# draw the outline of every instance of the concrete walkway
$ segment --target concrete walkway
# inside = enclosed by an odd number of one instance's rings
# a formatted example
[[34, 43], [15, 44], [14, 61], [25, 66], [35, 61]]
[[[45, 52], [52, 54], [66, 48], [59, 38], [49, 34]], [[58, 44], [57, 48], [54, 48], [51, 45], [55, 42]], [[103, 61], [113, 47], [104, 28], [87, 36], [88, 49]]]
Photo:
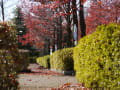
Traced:
[[59, 73], [54, 72], [49, 70], [40, 68], [40, 66], [36, 64], [31, 64], [28, 68], [33, 72], [27, 73], [23, 73], [19, 75], [18, 81], [20, 85], [20, 90], [52, 90], [49, 88], [57, 88], [63, 85], [63, 84], [70, 83], [74, 84], [78, 83], [78, 82], [74, 76], [65, 76]]

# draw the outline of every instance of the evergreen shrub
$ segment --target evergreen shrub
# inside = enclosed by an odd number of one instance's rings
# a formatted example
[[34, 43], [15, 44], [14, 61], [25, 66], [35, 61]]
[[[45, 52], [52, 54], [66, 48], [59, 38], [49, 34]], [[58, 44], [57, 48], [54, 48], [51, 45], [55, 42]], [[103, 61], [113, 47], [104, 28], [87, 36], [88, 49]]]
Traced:
[[27, 68], [30, 62], [29, 55], [29, 51], [21, 49], [19, 49], [19, 57], [18, 57], [20, 61], [19, 62], [19, 72], [27, 70]]
[[54, 52], [50, 57], [50, 61], [51, 69], [62, 71], [62, 70], [66, 71], [69, 70], [73, 70], [73, 56], [72, 58], [73, 52], [73, 48], [64, 48], [66, 49], [59, 50]]
[[29, 62], [32, 63], [37, 63], [36, 60], [38, 57], [36, 56], [29, 56]]
[[97, 27], [96, 32], [95, 32], [92, 34], [82, 38], [79, 42], [79, 44], [74, 48], [74, 52], [73, 56], [74, 60], [74, 68], [76, 72], [76, 76], [79, 81], [79, 82], [84, 83], [86, 87], [101, 88], [105, 88], [105, 90], [120, 90], [120, 25], [114, 24], [113, 24], [106, 25], [102, 25]]
[[15, 29], [14, 28], [9, 26], [5, 23], [0, 23], [0, 90], [17, 90], [18, 86], [18, 83], [16, 79], [17, 78], [19, 63], [19, 53], [17, 48], [17, 44], [16, 40], [17, 41]]

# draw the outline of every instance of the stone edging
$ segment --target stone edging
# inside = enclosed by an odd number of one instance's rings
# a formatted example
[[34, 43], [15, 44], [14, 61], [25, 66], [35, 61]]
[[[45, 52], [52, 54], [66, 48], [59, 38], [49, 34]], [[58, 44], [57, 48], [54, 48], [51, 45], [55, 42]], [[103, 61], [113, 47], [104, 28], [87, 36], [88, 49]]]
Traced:
[[69, 75], [74, 76], [75, 75], [75, 71], [71, 70], [72, 71], [62, 71], [54, 69], [49, 69], [52, 71], [53, 71], [64, 74], [65, 75]]

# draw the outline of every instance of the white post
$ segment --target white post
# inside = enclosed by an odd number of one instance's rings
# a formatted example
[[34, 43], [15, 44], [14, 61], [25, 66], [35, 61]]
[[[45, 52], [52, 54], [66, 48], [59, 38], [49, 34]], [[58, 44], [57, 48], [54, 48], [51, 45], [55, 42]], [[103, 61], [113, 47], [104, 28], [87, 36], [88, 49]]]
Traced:
[[52, 53], [52, 48], [50, 48], [50, 56]]
[[74, 43], [75, 47], [77, 44], [77, 36], [78, 38], [77, 33], [77, 27], [78, 26], [74, 25], [74, 41], [75, 39]]

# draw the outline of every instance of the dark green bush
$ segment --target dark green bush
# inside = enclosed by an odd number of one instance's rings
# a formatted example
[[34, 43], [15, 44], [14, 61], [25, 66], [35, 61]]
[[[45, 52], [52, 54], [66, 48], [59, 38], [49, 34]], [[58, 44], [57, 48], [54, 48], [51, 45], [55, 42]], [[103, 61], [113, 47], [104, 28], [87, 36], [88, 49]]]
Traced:
[[18, 52], [16, 40], [17, 40], [16, 37], [16, 33], [14, 28], [9, 26], [5, 23], [0, 23], [0, 90], [17, 90], [18, 86], [18, 83], [16, 79], [17, 77], [18, 70], [17, 70], [19, 66], [19, 52]]
[[45, 68], [50, 68], [50, 55], [45, 55], [47, 56], [39, 57], [37, 58], [36, 61], [39, 65], [40, 63], [40, 66], [43, 66]]
[[29, 59], [30, 63], [36, 63], [37, 56], [29, 56]]
[[27, 70], [27, 68], [30, 62], [29, 57], [29, 51], [27, 50], [20, 49], [19, 52], [19, 58], [18, 56], [19, 60], [19, 71], [23, 71]]
[[29, 55], [30, 64], [31, 63], [36, 63], [36, 61], [37, 57], [41, 56], [39, 54], [42, 52], [35, 50], [30, 50]]
[[60, 70], [60, 71], [63, 70], [73, 70], [73, 57], [72, 59], [73, 52], [73, 48], [64, 48], [66, 49], [59, 50], [54, 52], [50, 57], [50, 61], [51, 69]]
[[74, 60], [74, 68], [76, 71], [76, 76], [79, 81], [79, 82], [84, 83], [86, 87], [92, 87], [96, 88], [100, 87], [107, 88], [104, 90], [120, 90], [120, 26], [115, 24], [109, 24], [108, 26], [104, 25], [97, 27], [96, 32], [81, 39], [78, 45], [74, 48], [74, 52], [73, 56]]
[[17, 62], [13, 60], [16, 60], [16, 57], [13, 57], [10, 53], [9, 51], [4, 50], [0, 50], [0, 86], [1, 90], [17, 90], [18, 84], [17, 79], [16, 81], [17, 75], [17, 65], [16, 64]]

